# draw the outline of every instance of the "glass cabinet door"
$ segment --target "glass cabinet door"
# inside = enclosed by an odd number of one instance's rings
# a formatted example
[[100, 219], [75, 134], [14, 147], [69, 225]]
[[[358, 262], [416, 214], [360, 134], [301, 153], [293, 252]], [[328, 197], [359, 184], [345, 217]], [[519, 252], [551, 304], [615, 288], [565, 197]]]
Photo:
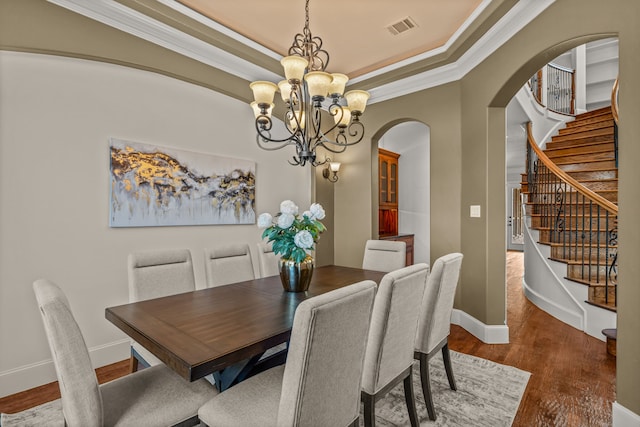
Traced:
[[389, 188], [388, 193], [389, 191], [388, 198], [389, 196], [388, 202], [393, 203], [398, 203], [397, 196], [397, 164], [393, 163], [390, 165], [389, 178]]
[[389, 177], [388, 173], [389, 171], [388, 162], [383, 160], [380, 164], [380, 181], [379, 185], [380, 195], [380, 202], [384, 203], [389, 201], [388, 198], [388, 191], [387, 191], [389, 183]]

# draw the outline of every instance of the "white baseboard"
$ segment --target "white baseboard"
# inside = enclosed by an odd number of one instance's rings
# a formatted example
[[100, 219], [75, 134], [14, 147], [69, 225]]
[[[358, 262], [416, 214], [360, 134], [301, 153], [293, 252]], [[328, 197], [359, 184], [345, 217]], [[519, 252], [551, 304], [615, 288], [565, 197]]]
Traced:
[[489, 344], [509, 344], [509, 330], [507, 325], [486, 325], [463, 311], [456, 309], [452, 311], [451, 323], [460, 326], [479, 339], [483, 342]]
[[640, 427], [640, 415], [633, 412], [616, 402], [614, 402], [612, 406], [612, 427]]
[[[0, 373], [0, 397], [6, 396], [46, 384], [57, 380], [52, 359], [42, 361], [1, 372]], [[89, 352], [94, 368], [103, 366], [123, 360], [128, 358], [130, 354], [130, 339], [126, 338], [111, 343], [89, 349]]]
[[528, 300], [544, 311], [550, 314], [554, 317], [575, 328], [580, 330], [584, 330], [583, 319], [582, 313], [579, 313], [569, 310], [565, 307], [559, 305], [534, 290], [528, 286], [524, 278], [523, 278], [522, 282], [525, 295]]
[[[0, 373], [0, 397], [6, 396], [52, 382], [57, 380], [52, 359], [43, 361], [23, 366]], [[492, 344], [503, 344], [509, 342], [508, 326], [504, 325], [486, 325], [463, 311], [454, 309], [452, 315], [451, 323], [459, 325], [485, 343]], [[96, 368], [123, 360], [130, 356], [130, 339], [126, 338], [121, 340], [91, 348], [89, 351], [93, 366]]]

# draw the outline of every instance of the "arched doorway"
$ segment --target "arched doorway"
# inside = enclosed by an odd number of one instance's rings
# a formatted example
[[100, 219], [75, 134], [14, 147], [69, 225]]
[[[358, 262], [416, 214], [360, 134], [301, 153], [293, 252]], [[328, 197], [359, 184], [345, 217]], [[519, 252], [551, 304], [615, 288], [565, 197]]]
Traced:
[[377, 140], [377, 147], [399, 154], [398, 167], [398, 234], [414, 234], [414, 263], [424, 262], [430, 264], [430, 130], [428, 126], [416, 121], [409, 121], [395, 125], [384, 132]]

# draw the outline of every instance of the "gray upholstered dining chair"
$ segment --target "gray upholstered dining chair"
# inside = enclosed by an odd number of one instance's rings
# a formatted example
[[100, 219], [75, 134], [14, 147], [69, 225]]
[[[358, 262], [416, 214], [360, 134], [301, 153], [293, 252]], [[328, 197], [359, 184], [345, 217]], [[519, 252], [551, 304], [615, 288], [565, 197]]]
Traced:
[[279, 275], [278, 261], [280, 257], [274, 253], [273, 248], [271, 243], [260, 242], [257, 243], [258, 253], [260, 272], [261, 277], [266, 277]]
[[376, 295], [367, 345], [363, 375], [361, 399], [364, 403], [364, 423], [367, 427], [375, 425], [375, 402], [386, 395], [389, 391], [402, 381], [411, 425], [415, 427], [419, 425], [413, 389], [412, 374], [414, 342], [424, 288], [429, 272], [428, 264], [420, 263], [388, 273], [382, 279]]
[[305, 426], [357, 426], [359, 415], [359, 398], [365, 349], [375, 291], [375, 282], [368, 280], [344, 287], [303, 301], [296, 309], [286, 365], [272, 368], [246, 380], [216, 396], [198, 411], [199, 419], [208, 426], [232, 427]]
[[448, 345], [448, 337], [450, 333], [450, 324], [455, 292], [459, 277], [463, 255], [459, 253], [452, 253], [441, 257], [436, 260], [429, 276], [423, 297], [421, 312], [416, 335], [414, 358], [420, 361], [420, 368], [422, 388], [428, 413], [430, 420], [436, 420], [436, 416], [431, 392], [429, 374], [429, 360], [441, 349], [443, 360], [449, 384], [452, 391], [457, 389], [451, 363]]
[[248, 244], [229, 244], [205, 249], [205, 263], [207, 287], [213, 287], [249, 280], [255, 279], [254, 269], [250, 250]]
[[[188, 249], [166, 249], [131, 253], [128, 257], [129, 302], [134, 302], [176, 294], [195, 290], [195, 280], [191, 254]], [[131, 348], [131, 372], [135, 372], [140, 364], [147, 368], [162, 362], [137, 342], [132, 341]]]
[[60, 288], [50, 281], [42, 279], [34, 282], [33, 286], [53, 359], [61, 394], [62, 409], [67, 427], [89, 427], [118, 426], [197, 425], [197, 409], [218, 393], [205, 379], [189, 383], [163, 364], [128, 375], [102, 385], [98, 383], [82, 333], [75, 320], [66, 297]]
[[406, 263], [406, 243], [402, 241], [374, 240], [367, 240], [363, 260], [362, 268], [364, 269], [387, 272], [393, 271], [405, 267]]

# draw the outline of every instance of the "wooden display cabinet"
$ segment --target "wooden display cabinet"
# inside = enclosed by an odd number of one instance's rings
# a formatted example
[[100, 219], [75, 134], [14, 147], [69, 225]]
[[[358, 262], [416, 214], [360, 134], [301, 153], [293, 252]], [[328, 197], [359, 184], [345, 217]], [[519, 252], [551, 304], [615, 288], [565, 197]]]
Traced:
[[379, 168], [378, 166], [379, 176], [379, 206], [382, 207], [397, 209], [398, 205], [398, 161], [400, 154], [379, 148], [378, 151]]
[[378, 177], [379, 199], [379, 236], [392, 236], [397, 235], [398, 231], [398, 164], [399, 154], [379, 148], [378, 151]]

